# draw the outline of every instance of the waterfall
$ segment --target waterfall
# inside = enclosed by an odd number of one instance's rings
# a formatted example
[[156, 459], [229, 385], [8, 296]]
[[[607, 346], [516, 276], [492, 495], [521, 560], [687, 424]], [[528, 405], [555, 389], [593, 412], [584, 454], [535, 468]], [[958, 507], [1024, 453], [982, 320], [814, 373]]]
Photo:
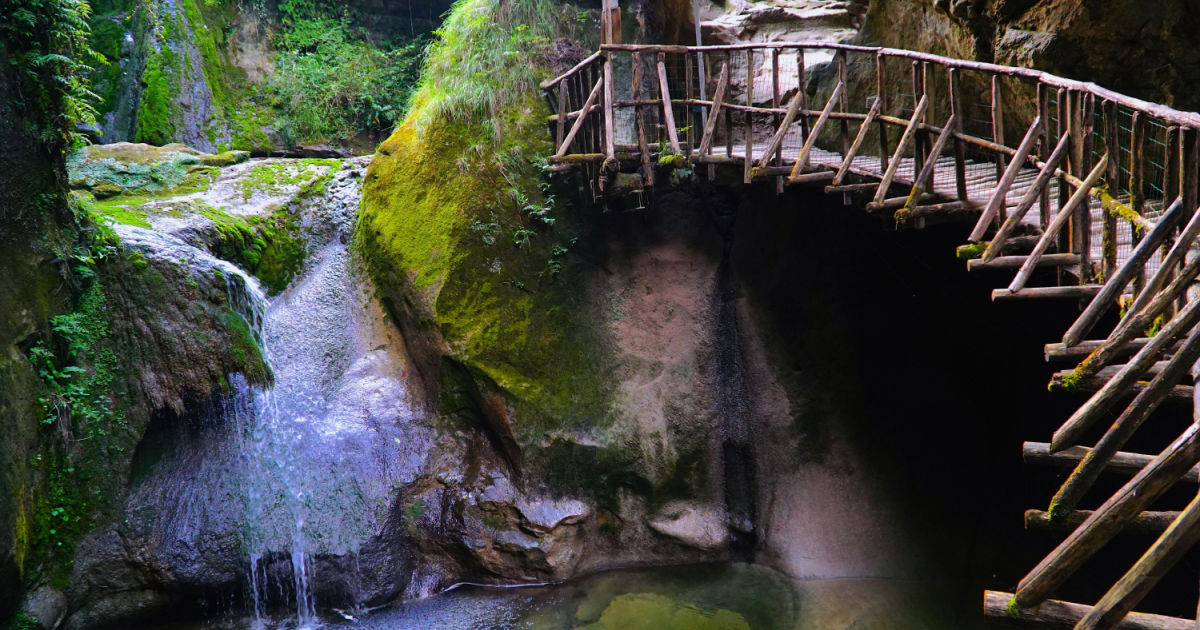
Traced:
[[[268, 297], [255, 277], [206, 251], [193, 220], [166, 219], [157, 230], [125, 225], [115, 227], [124, 245], [161, 264], [177, 265], [200, 282], [223, 277], [229, 309], [245, 321], [274, 379], [268, 384], [253, 384], [240, 374], [228, 374], [229, 392], [215, 396], [193, 433], [164, 427], [163, 450], [146, 449], [148, 473], [135, 489], [129, 514], [171, 558], [172, 566], [197, 583], [221, 584], [244, 590], [247, 613], [254, 616], [256, 626], [316, 627], [319, 623], [318, 609], [336, 608], [356, 612], [395, 598], [405, 589], [414, 568], [405, 533], [384, 525], [399, 513], [397, 491], [423, 474], [437, 435], [408, 391], [407, 374], [412, 372], [399, 332], [391, 324], [349, 249], [362, 170], [342, 169], [335, 173], [320, 196], [311, 197], [293, 208], [309, 247], [304, 269], [281, 294]], [[271, 619], [284, 608], [288, 618]]]

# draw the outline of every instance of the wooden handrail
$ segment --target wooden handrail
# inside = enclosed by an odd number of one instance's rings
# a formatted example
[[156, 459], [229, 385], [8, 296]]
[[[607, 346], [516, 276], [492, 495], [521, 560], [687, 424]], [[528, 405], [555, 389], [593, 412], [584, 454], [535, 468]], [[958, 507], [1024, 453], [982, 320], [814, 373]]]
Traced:
[[1182, 111], [1119, 93], [1094, 83], [1064, 78], [1044, 71], [941, 56], [929, 53], [899, 49], [827, 42], [772, 42], [766, 43], [694, 46], [608, 44], [566, 72], [541, 84], [542, 89], [551, 88], [595, 61], [605, 52], [647, 52], [677, 54], [705, 53], [754, 49], [813, 49], [866, 53], [933, 63], [949, 68], [965, 69], [1041, 82], [1054, 87], [1088, 94], [1155, 117], [1172, 124], [1200, 128], [1200, 114]]

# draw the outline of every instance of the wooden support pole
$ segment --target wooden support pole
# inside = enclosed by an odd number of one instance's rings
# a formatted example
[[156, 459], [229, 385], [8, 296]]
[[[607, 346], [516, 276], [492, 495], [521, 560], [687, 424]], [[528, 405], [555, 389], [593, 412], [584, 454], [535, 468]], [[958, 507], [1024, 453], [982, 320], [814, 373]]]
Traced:
[[[1068, 177], [1074, 174], [1075, 167], [1071, 162], [1074, 152], [1074, 145], [1079, 144], [1082, 139], [1071, 129], [1070, 122], [1071, 116], [1069, 107], [1070, 99], [1069, 92], [1064, 88], [1060, 88], [1057, 92], [1057, 130], [1058, 136], [1067, 135], [1072, 135], [1072, 145], [1071, 154], [1068, 158], [1067, 168], [1062, 169], [1063, 173], [1058, 182], [1058, 209], [1066, 206], [1071, 194]], [[1068, 234], [1064, 232], [1059, 239], [1059, 251], [1073, 251], [1071, 247], [1072, 242]], [[1050, 225], [1048, 221], [1046, 228]], [[1062, 277], [1060, 273], [1060, 282]]]
[[[920, 62], [913, 60], [911, 66], [913, 102], [916, 103], [924, 99], [923, 75]], [[920, 130], [918, 125], [915, 138], [914, 155], [914, 172], [920, 171], [923, 166], [926, 147], [925, 145], [927, 138], [926, 134]], [[925, 121], [923, 117], [917, 119], [922, 125]]]
[[1058, 587], [1103, 545], [1164, 492], [1200, 459], [1200, 426], [1192, 425], [1144, 469], [1107, 500], [1081, 525], [1020, 581], [1013, 602], [1018, 609], [1029, 609], [1045, 601], [1049, 592]]
[[[754, 136], [753, 115], [748, 109], [744, 114], [744, 143], [743, 182], [749, 184], [752, 180], [752, 170], [754, 162], [754, 145], [753, 140]], [[754, 104], [754, 87], [756, 75], [756, 69], [754, 61], [754, 49], [749, 47], [746, 51], [746, 71], [747, 81], [745, 97], [747, 106], [751, 108]]]
[[1101, 289], [1101, 285], [1077, 285], [1069, 286], [1031, 287], [1025, 288], [1017, 293], [1006, 288], [993, 290], [991, 296], [992, 301], [1002, 301], [1016, 299], [1039, 299], [1046, 298], [1055, 299], [1059, 298], [1072, 299], [1078, 299], [1089, 298]]
[[[1175, 242], [1163, 257], [1159, 268], [1151, 278], [1142, 292], [1138, 295], [1129, 311], [1132, 314], [1140, 310], [1151, 301], [1160, 288], [1174, 276], [1176, 267], [1184, 262], [1187, 254], [1196, 240], [1200, 235], [1200, 209], [1194, 208], [1187, 208], [1193, 214]], [[1178, 197], [1171, 205], [1185, 203], [1182, 197]]]
[[[954, 130], [955, 134], [961, 133], [963, 129], [963, 121], [965, 116], [959, 84], [958, 70], [951, 67], [948, 71], [948, 87], [950, 98], [951, 111], [956, 121]], [[956, 192], [957, 198], [961, 201], [968, 201], [966, 170], [966, 163], [965, 142], [956, 135], [954, 153]], [[1003, 144], [1002, 140], [999, 144]]]
[[[1009, 593], [992, 591], [985, 591], [984, 600], [984, 611], [987, 616], [1045, 624], [1054, 627], [1068, 627], [1078, 622], [1092, 607], [1085, 605], [1055, 600], [1048, 600], [1031, 609], [1010, 611], [1008, 606], [1013, 596]], [[1114, 630], [1194, 630], [1194, 622], [1190, 620], [1135, 612], [1128, 615]]]
[[840, 186], [852, 165], [855, 157], [860, 149], [875, 119], [879, 114], [881, 110], [881, 101], [876, 99], [869, 111], [866, 118], [862, 123], [856, 136], [850, 148], [844, 156], [841, 164], [833, 181], [833, 186]]
[[[986, 269], [1017, 269], [1027, 260], [1027, 256], [999, 256], [989, 260], [984, 260], [983, 258], [967, 260], [967, 271]], [[1038, 266], [1072, 266], [1077, 265], [1079, 260], [1077, 254], [1045, 254], [1038, 261]]]
[[[781, 105], [780, 72], [780, 50], [774, 47], [771, 51], [772, 85], [772, 107], [778, 109]], [[764, 152], [761, 163], [766, 163], [773, 158], [776, 167], [782, 166], [782, 141], [772, 149]], [[776, 194], [782, 194], [784, 189], [784, 177], [776, 177]], [[778, 128], [783, 128], [781, 115], [775, 114], [772, 118], [774, 125]]]
[[905, 129], [893, 154], [890, 163], [881, 180], [880, 186], [875, 195], [874, 202], [881, 203], [886, 199], [887, 192], [902, 160], [903, 155], [914, 138], [919, 123], [928, 105], [928, 98], [922, 98], [915, 108], [913, 115]]
[[555, 145], [557, 147], [561, 146], [566, 132], [565, 123], [566, 125], [568, 86], [560, 84], [557, 89], [557, 107]]
[[[1050, 509], [1052, 514], [1074, 509], [1083, 495], [1094, 483], [1110, 459], [1129, 439], [1188, 373], [1200, 354], [1200, 328], [1194, 328], [1182, 348], [1134, 399], [1071, 474], [1051, 500]], [[1051, 449], [1057, 445], [1052, 440]]]
[[758, 166], [764, 166], [770, 155], [775, 154], [782, 146], [789, 129], [795, 121], [799, 113], [801, 105], [801, 99], [799, 93], [792, 96], [787, 112], [778, 126], [776, 132], [767, 145], [763, 158], [758, 161]]
[[1054, 174], [1065, 157], [1070, 143], [1070, 135], [1061, 137], [1052, 154], [1047, 158], [1046, 163], [1024, 195], [1012, 214], [1010, 214], [990, 242], [982, 257], [985, 262], [991, 261], [1001, 252], [1004, 245], [1037, 199], [1045, 197], [1045, 193]]
[[[801, 97], [801, 111], [808, 111], [807, 88], [807, 82], [805, 58], [805, 49], [801, 47], [797, 49], [797, 69], [798, 91]], [[802, 142], [807, 141], [810, 134], [810, 126], [807, 116], [801, 116]]]
[[1200, 533], [1200, 495], [1192, 500], [1184, 510], [1150, 548], [1075, 626], [1075, 630], [1107, 630], [1116, 626], [1128, 614], [1195, 543]]
[[[1049, 123], [1051, 119], [1048, 101], [1049, 87], [1040, 81], [1037, 87], [1037, 97], [1038, 115], [1041, 119], [1042, 125], [1040, 144], [1040, 151], [1041, 161], [1048, 162], [1050, 135]], [[1043, 229], [1048, 225], [1051, 218], [1050, 206], [1051, 196], [1050, 188], [1047, 184], [1042, 190], [1039, 202], [1039, 224]]]
[[1089, 304], [1067, 331], [1062, 340], [1065, 345], [1070, 346], [1080, 342], [1115, 302], [1135, 275], [1142, 270], [1156, 248], [1166, 240], [1174, 231], [1184, 214], [1184, 206], [1182, 200], [1177, 200], [1160, 219], [1148, 236], [1134, 249], [1130, 256], [1107, 281], [1103, 290]]
[[[1039, 442], [1024, 442], [1022, 448], [1023, 463], [1034, 465], [1049, 465], [1074, 468], [1092, 451], [1090, 447], [1075, 446], [1056, 452], [1052, 451], [1049, 443]], [[1139, 472], [1154, 459], [1153, 455], [1120, 451], [1111, 455], [1103, 472], [1133, 475]], [[1200, 467], [1193, 467], [1179, 480], [1188, 483], [1200, 483]]]
[[[887, 105], [887, 86], [885, 72], [885, 58], [882, 52], [876, 52], [876, 99], [880, 106], [880, 112], [885, 114], [888, 110]], [[888, 131], [887, 124], [882, 121], [878, 123], [879, 135], [880, 173], [888, 171], [888, 144]]]
[[605, 140], [605, 152], [609, 160], [615, 160], [615, 132], [613, 118], [613, 71], [611, 58], [606, 58], [603, 67], [604, 102]]
[[587, 118], [586, 112], [590, 110], [601, 90], [603, 85], [603, 79], [597, 81], [584, 105], [581, 109], [580, 114], [576, 119], [566, 137], [558, 149], [555, 155], [557, 157], [561, 157], [565, 155], [583, 124]]
[[[1119, 196], [1120, 173], [1121, 159], [1123, 152], [1121, 148], [1117, 106], [1114, 102], [1105, 100], [1102, 105], [1105, 126], [1104, 139], [1106, 151], [1110, 158], [1106, 180], [1111, 194], [1115, 197]], [[1103, 280], [1108, 282], [1116, 271], [1118, 262], [1117, 231], [1117, 215], [1105, 211], [1102, 215], [1102, 257], [1101, 266]], [[1142, 271], [1140, 266], [1138, 272]]]
[[675, 122], [665, 66], [665, 53], [658, 53], [657, 68], [661, 98], [663, 107], [664, 123], [666, 127], [669, 146], [673, 154], [682, 155]]
[[708, 118], [698, 151], [701, 156], [711, 155], [712, 142], [728, 83], [729, 76], [728, 63], [722, 65], [719, 75], [716, 88], [714, 92], [712, 105], [708, 114]]
[[[995, 73], [991, 78], [991, 102], [990, 109], [993, 135], [993, 141], [1000, 145], [1005, 145], [1005, 129], [1004, 124], [1003, 101], [1001, 89], [1001, 76]], [[1005, 155], [998, 153], [996, 165], [996, 175], [999, 179], [1006, 171]]]
[[[645, 125], [644, 106], [639, 105], [635, 107], [635, 121], [638, 144], [642, 167], [642, 179], [645, 186], [653, 186], [654, 180], [654, 172], [650, 159], [650, 150], [645, 131]], [[631, 93], [635, 100], [641, 100], [642, 86], [643, 64], [639, 53], [635, 51], [632, 55], [633, 71]]]
[[808, 164], [809, 157], [821, 130], [828, 120], [833, 109], [836, 105], [842, 92], [845, 88], [844, 84], [838, 83], [825, 107], [815, 123], [810, 134], [802, 147], [791, 174], [789, 180], [794, 181], [797, 176], [803, 173]]
[[[1074, 251], [1080, 255], [1079, 284], [1087, 284], [1094, 279], [1095, 275], [1091, 258], [1091, 231], [1092, 216], [1089, 198], [1077, 208], [1071, 223]], [[1092, 167], [1092, 161], [1094, 141], [1093, 129], [1094, 113], [1094, 95], [1090, 93], [1076, 92], [1076, 103], [1073, 110], [1078, 120], [1074, 127], [1079, 130], [1079, 135], [1072, 136], [1081, 139], [1079, 143], [1079, 162], [1077, 178]], [[1110, 154], [1105, 154], [1110, 163], [1114, 157]]]
[[[683, 142], [685, 154], [690, 158], [696, 146], [695, 140], [696, 136], [696, 131], [704, 126], [697, 115], [697, 110], [704, 111], [690, 105], [685, 107], [686, 137]], [[694, 69], [691, 55], [684, 55], [685, 97], [689, 101], [695, 99], [704, 100], [703, 96], [697, 96], [694, 84]]]
[[1107, 166], [1108, 155], [1105, 155], [1059, 212], [1043, 234], [1038, 244], [1030, 255], [1030, 259], [1018, 272], [1008, 288], [1010, 292], [1017, 293], [1025, 286], [1036, 265], [1036, 260], [1049, 249], [1051, 242], [1058, 234], [1078, 207], [1085, 206], [1092, 187], [1096, 185], [1102, 177]]
[[[1060, 361], [1067, 361], [1078, 362], [1084, 359], [1090, 354], [1099, 350], [1107, 343], [1107, 339], [1094, 339], [1081, 342], [1075, 346], [1068, 348], [1059, 342], [1044, 344], [1044, 357], [1047, 362]], [[1151, 338], [1147, 337], [1134, 337], [1113, 355], [1113, 358], [1128, 358], [1142, 348]]]
[[1035, 118], [1027, 131], [1012, 160], [997, 184], [992, 196], [968, 238], [972, 242], [978, 242], [983, 239], [988, 227], [1000, 213], [1000, 209], [1005, 205], [1007, 195], [1013, 183], [1022, 169], [1036, 142], [1041, 123], [1040, 118]]
[[[1187, 315], [1178, 317], [1169, 322], [1157, 336], [1137, 353], [1133, 359], [1099, 392], [1073, 413], [1071, 417], [1055, 432], [1051, 443], [1054, 450], [1060, 450], [1076, 443], [1081, 435], [1106, 411], [1125, 394], [1126, 388], [1141, 377], [1144, 373], [1176, 339], [1185, 334], [1200, 318], [1200, 300], [1198, 306], [1185, 311]], [[1076, 376], [1081, 377], [1091, 376], [1094, 372], [1080, 374], [1077, 369]]]
[[[1136, 111], [1132, 113], [1131, 126], [1130, 157], [1129, 155], [1130, 171], [1129, 187], [1130, 191], [1130, 206], [1137, 215], [1143, 216], [1145, 199], [1144, 184], [1144, 147], [1145, 131], [1141, 113]], [[1140, 272], [1133, 282], [1134, 288], [1133, 292], [1136, 297], [1141, 294], [1145, 285], [1145, 274]], [[1141, 237], [1141, 231], [1131, 223], [1130, 228], [1132, 246], [1136, 246]]]
[[[1042, 510], [1026, 510], [1024, 516], [1025, 529], [1037, 530], [1069, 532], [1075, 529], [1095, 512], [1091, 510], [1075, 510], [1064, 513], [1057, 514], [1052, 518], [1049, 512]], [[1179, 515], [1180, 511], [1143, 511], [1133, 518], [1120, 533], [1157, 536], [1163, 533]]]
[[908, 199], [904, 207], [905, 211], [911, 211], [928, 187], [930, 179], [934, 177], [937, 162], [949, 141], [957, 124], [957, 116], [951, 115], [931, 150], [929, 158], [914, 180]]
[[[851, 143], [849, 131], [849, 120], [842, 117], [839, 121], [839, 131], [841, 152], [843, 156], [848, 155]], [[848, 83], [847, 76], [847, 72], [846, 51], [840, 51], [837, 55], [837, 68], [838, 82], [844, 85]], [[838, 102], [838, 111], [844, 114], [848, 109], [847, 97], [845, 89]]]
[[1185, 294], [1189, 285], [1200, 273], [1200, 256], [1188, 263], [1177, 278], [1161, 293], [1142, 309], [1130, 313], [1106, 339], [1103, 346], [1093, 351], [1075, 368], [1074, 373], [1079, 377], [1087, 377], [1096, 373], [1110, 361], [1124, 351], [1128, 345], [1152, 325], [1153, 321], [1168, 309], [1177, 298]]

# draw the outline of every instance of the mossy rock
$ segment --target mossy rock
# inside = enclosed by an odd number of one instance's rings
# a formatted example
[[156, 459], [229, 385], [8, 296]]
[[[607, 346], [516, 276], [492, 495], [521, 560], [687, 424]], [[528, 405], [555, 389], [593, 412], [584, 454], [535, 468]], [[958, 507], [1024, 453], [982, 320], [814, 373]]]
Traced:
[[[578, 268], [569, 262], [556, 272], [551, 267], [556, 245], [575, 231], [573, 211], [559, 216], [554, 226], [532, 226], [514, 243], [521, 212], [509, 198], [510, 178], [526, 190], [537, 190], [534, 173], [500, 168], [483, 160], [464, 162], [478, 144], [492, 142], [484, 126], [436, 118], [422, 131], [408, 121], [381, 145], [367, 172], [359, 221], [359, 244], [371, 271], [410, 340], [431, 389], [441, 391], [441, 410], [483, 421], [498, 435], [525, 448], [543, 441], [547, 431], [584, 426], [601, 430], [611, 422], [611, 384], [602, 377], [607, 358], [602, 324], [595, 322]], [[549, 149], [543, 124], [545, 107], [531, 98], [504, 121], [512, 152]]]
[[200, 159], [204, 165], [222, 167], [241, 163], [250, 159], [251, 155], [249, 151], [235, 150], [229, 150], [217, 154], [205, 156]]
[[110, 198], [118, 195], [122, 193], [124, 189], [120, 186], [107, 181], [100, 182], [91, 189], [93, 196], [98, 200]]

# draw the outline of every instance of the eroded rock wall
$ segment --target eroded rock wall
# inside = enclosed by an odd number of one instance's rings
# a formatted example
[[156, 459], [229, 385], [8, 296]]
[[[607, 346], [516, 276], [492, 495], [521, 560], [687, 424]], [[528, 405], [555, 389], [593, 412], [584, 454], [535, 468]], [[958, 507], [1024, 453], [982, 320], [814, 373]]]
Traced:
[[955, 57], [1037, 68], [1070, 78], [1094, 82], [1132, 96], [1188, 110], [1200, 108], [1200, 90], [1196, 89], [1200, 60], [1199, 18], [1187, 0], [1148, 3], [1129, 0], [1100, 0], [1085, 2], [1074, 0], [960, 0], [952, 2], [923, 0], [873, 0], [858, 42], [926, 51]]

